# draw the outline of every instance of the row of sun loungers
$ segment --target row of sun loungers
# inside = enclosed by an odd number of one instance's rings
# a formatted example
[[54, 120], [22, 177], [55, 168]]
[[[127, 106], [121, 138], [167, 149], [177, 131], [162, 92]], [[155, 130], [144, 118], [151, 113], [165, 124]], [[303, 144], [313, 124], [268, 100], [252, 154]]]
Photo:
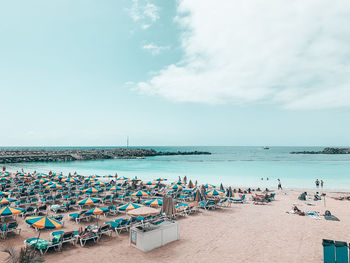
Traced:
[[15, 221], [11, 221], [13, 222], [9, 222], [1, 224], [0, 225], [0, 234], [2, 239], [4, 239], [6, 238], [8, 233], [13, 232], [19, 234], [20, 234], [21, 230], [22, 229], [18, 228], [18, 223]]

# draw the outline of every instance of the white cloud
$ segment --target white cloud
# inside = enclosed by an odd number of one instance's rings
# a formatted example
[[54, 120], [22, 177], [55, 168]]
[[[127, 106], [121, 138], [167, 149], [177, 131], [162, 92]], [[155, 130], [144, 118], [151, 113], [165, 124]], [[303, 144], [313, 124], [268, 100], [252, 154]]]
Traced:
[[272, 0], [268, 1], [260, 0], [213, 1], [209, 0], [179, 0], [176, 21], [182, 26], [184, 31], [181, 37], [184, 56], [178, 63], [166, 66], [149, 80], [137, 84], [138, 90], [145, 93], [162, 96], [171, 100], [206, 103], [233, 103], [238, 104], [264, 102], [282, 103], [288, 109], [312, 109], [350, 106], [350, 2], [345, 0], [335, 0], [331, 3], [327, 0]]
[[160, 46], [153, 43], [147, 43], [149, 44], [144, 44], [142, 47], [142, 49], [146, 50], [150, 52], [151, 52], [152, 55], [157, 55], [161, 53], [161, 52], [165, 50], [169, 50], [171, 48], [168, 46]]
[[130, 9], [129, 10], [130, 17], [136, 22], [140, 22], [142, 23], [141, 28], [145, 30], [146, 29], [147, 29], [155, 22], [159, 19], [159, 8], [148, 0], [132, 0], [132, 5]]

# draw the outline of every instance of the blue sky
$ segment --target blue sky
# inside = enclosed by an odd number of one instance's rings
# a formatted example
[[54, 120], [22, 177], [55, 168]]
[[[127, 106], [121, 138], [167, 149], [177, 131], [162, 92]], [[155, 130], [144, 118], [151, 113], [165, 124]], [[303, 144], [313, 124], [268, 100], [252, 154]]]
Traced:
[[124, 145], [128, 134], [131, 145], [350, 145], [349, 127], [350, 84], [350, 32], [348, 28], [350, 7], [346, 1], [335, 1], [331, 8], [323, 1], [296, 1], [291, 5], [278, 0], [267, 3], [261, 1], [221, 1], [181, 1], [141, 0], [101, 1], [35, 0], [29, 1], [0, 1], [0, 86], [2, 126], [0, 133], [0, 146], [32, 145], [65, 146], [94, 145]]

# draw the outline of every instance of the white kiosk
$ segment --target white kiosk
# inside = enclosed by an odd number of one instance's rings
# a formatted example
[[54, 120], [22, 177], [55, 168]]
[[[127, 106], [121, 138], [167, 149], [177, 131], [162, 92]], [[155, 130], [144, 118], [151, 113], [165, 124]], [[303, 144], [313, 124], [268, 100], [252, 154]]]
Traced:
[[179, 239], [179, 224], [174, 221], [164, 221], [158, 225], [146, 224], [130, 228], [130, 245], [139, 249], [145, 252], [151, 251], [155, 248], [160, 247], [166, 244]]

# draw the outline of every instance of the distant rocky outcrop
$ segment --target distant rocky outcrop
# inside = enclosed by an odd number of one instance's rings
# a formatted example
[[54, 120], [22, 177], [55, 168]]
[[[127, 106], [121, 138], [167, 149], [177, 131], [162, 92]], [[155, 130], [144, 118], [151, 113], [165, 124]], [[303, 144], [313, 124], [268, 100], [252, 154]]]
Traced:
[[329, 147], [325, 148], [321, 151], [305, 151], [293, 152], [289, 152], [292, 154], [350, 154], [350, 148], [336, 148]]
[[0, 164], [11, 163], [34, 162], [68, 161], [85, 160], [119, 159], [132, 159], [166, 155], [193, 155], [212, 154], [209, 152], [199, 151], [195, 151], [159, 152], [153, 149], [131, 148], [117, 148], [113, 149], [85, 149], [63, 150], [0, 150]]

